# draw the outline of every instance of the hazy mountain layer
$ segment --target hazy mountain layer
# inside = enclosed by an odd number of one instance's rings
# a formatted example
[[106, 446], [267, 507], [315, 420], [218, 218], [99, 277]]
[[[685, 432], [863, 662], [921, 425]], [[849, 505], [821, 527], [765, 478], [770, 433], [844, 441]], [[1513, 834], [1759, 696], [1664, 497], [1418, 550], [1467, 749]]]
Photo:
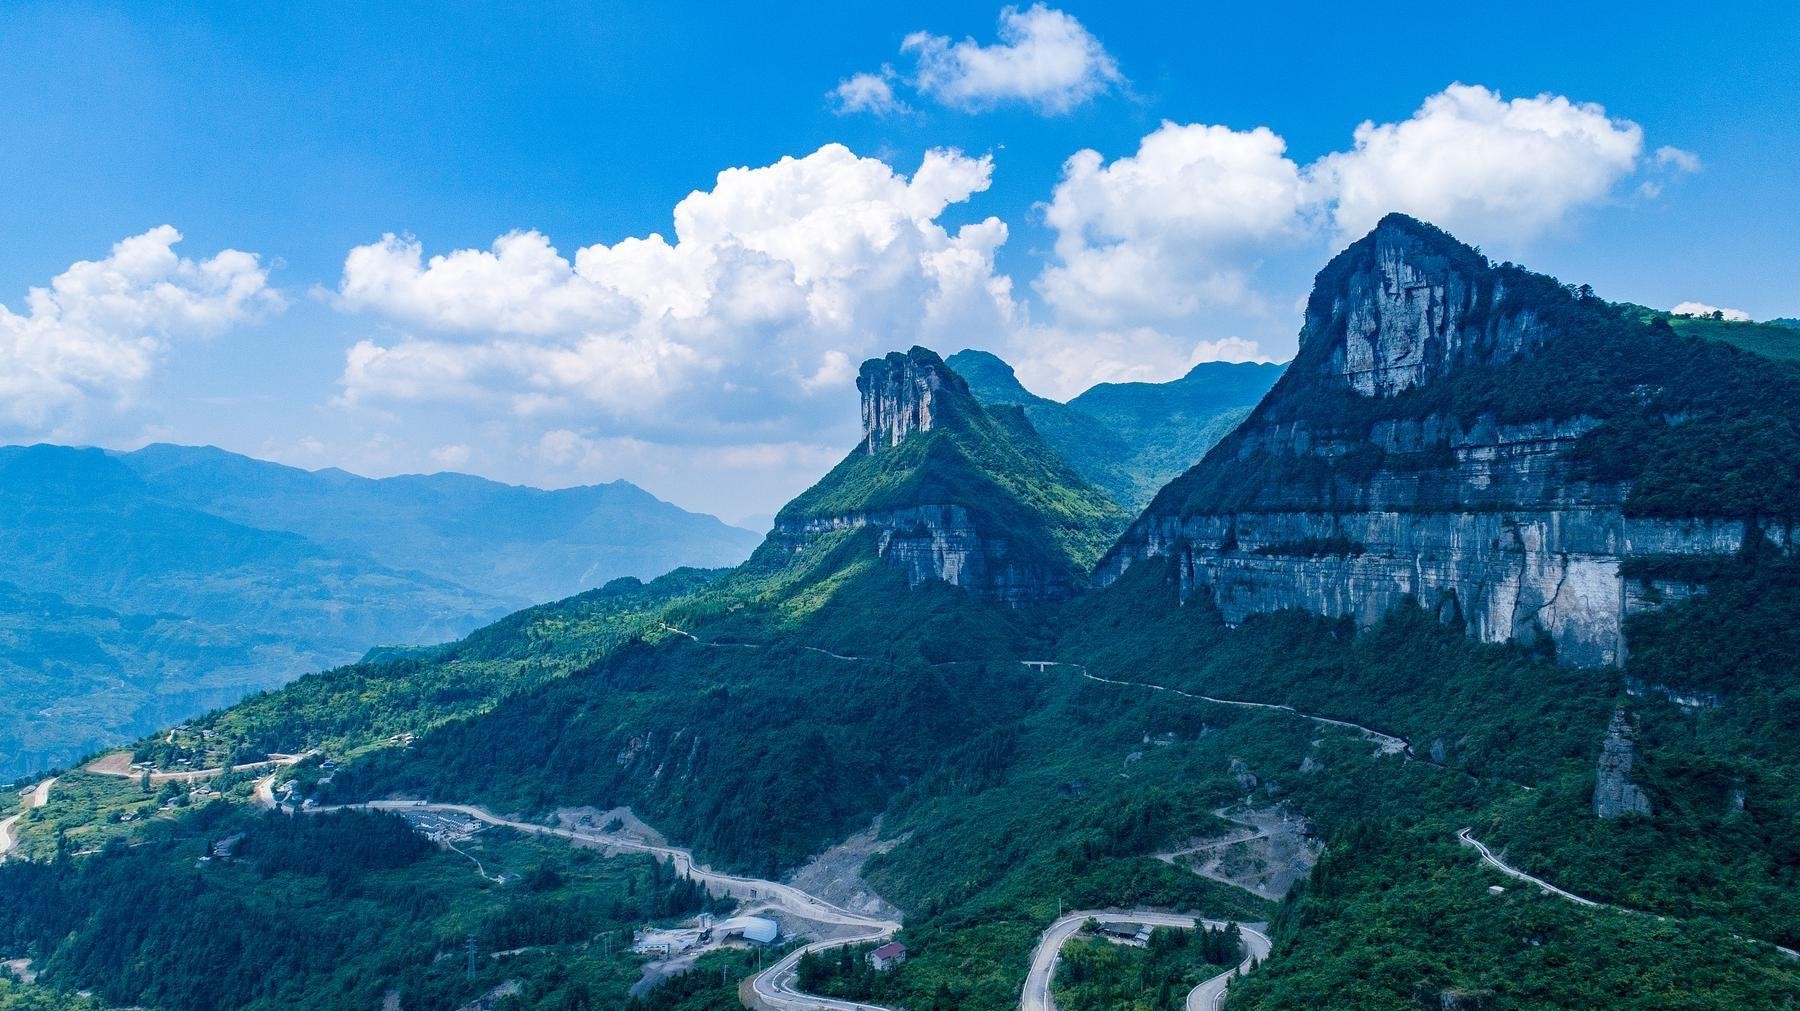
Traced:
[[652, 575], [685, 562], [725, 564], [746, 556], [756, 536], [663, 503], [627, 483], [548, 493], [453, 474], [373, 481], [334, 471], [310, 473], [209, 449], [155, 446], [128, 455], [52, 446], [0, 448], [0, 642], [6, 692], [0, 694], [0, 780], [69, 760], [97, 746], [120, 742], [313, 670], [352, 660], [376, 644], [445, 642], [537, 598], [562, 596], [621, 574]]

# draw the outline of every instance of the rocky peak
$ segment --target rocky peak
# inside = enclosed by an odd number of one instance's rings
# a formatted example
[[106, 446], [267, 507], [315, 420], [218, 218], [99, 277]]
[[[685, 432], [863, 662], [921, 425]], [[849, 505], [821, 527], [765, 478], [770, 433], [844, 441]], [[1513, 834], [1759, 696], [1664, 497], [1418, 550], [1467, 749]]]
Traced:
[[1463, 363], [1501, 360], [1534, 353], [1548, 332], [1531, 310], [1507, 310], [1504, 271], [1491, 265], [1479, 252], [1430, 225], [1399, 214], [1390, 214], [1368, 235], [1352, 244], [1321, 271], [1309, 301], [1302, 337], [1302, 356], [1314, 367], [1366, 397], [1392, 395], [1423, 384]]
[[873, 454], [883, 447], [897, 445], [914, 432], [930, 432], [941, 418], [943, 389], [950, 388], [967, 393], [966, 382], [947, 366], [937, 354], [925, 348], [915, 347], [906, 353], [896, 352], [863, 363], [856, 383], [860, 392], [864, 453]]

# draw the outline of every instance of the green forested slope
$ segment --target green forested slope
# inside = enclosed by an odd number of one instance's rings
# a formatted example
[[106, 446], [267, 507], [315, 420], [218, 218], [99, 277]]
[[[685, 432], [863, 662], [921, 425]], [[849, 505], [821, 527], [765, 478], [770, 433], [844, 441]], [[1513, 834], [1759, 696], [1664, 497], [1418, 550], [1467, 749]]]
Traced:
[[972, 392], [983, 404], [1020, 407], [1036, 431], [1075, 470], [1126, 509], [1141, 509], [1162, 486], [1194, 464], [1242, 419], [1282, 373], [1282, 366], [1247, 363], [1202, 363], [1181, 378], [1165, 383], [1107, 383], [1097, 385], [1065, 404], [1032, 394], [1018, 381], [1010, 365], [986, 351], [964, 350], [947, 359], [947, 364], [968, 380]]

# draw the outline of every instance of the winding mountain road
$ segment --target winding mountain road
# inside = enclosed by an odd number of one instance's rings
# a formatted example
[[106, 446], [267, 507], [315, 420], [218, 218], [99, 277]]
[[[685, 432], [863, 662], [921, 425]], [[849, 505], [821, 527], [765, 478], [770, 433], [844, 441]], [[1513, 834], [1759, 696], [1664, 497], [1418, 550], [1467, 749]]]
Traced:
[[[1194, 929], [1201, 924], [1219, 930], [1228, 926], [1225, 921], [1199, 920], [1192, 916], [1143, 910], [1125, 912], [1088, 910], [1070, 913], [1057, 920], [1042, 934], [1033, 954], [1032, 963], [1021, 997], [1020, 1011], [1055, 1011], [1052, 985], [1061, 950], [1089, 918], [1101, 923], [1121, 923]], [[1240, 964], [1204, 981], [1190, 992], [1185, 1001], [1185, 1011], [1214, 1011], [1222, 1005], [1224, 995], [1233, 975], [1248, 971], [1253, 962], [1268, 958], [1271, 943], [1265, 934], [1240, 924], [1239, 928], [1245, 944], [1245, 958]]]
[[1461, 844], [1475, 849], [1483, 862], [1511, 878], [1526, 882], [1549, 894], [1553, 894], [1576, 904], [1588, 907], [1601, 907], [1605, 904], [1569, 892], [1551, 883], [1520, 870], [1500, 860], [1486, 845], [1472, 837], [1470, 828], [1465, 827], [1457, 832], [1457, 839]]
[[655, 844], [622, 835], [562, 828], [507, 819], [472, 805], [400, 800], [389, 800], [313, 809], [318, 812], [345, 809], [400, 811], [425, 811], [460, 814], [489, 825], [503, 827], [530, 834], [552, 836], [617, 849], [648, 853], [669, 859], [677, 872], [709, 887], [717, 893], [769, 902], [799, 918], [821, 923], [884, 930], [890, 933], [899, 929], [898, 923], [851, 911], [784, 883], [721, 872], [696, 862], [688, 849]]
[[14, 827], [27, 812], [44, 805], [48, 802], [50, 790], [56, 781], [56, 777], [50, 777], [37, 784], [35, 788], [28, 793], [22, 794], [22, 804], [20, 812], [0, 821], [0, 860], [4, 858], [17, 844], [18, 839], [13, 831]]
[[782, 1011], [893, 1011], [881, 1006], [808, 994], [797, 988], [797, 964], [806, 955], [848, 945], [884, 940], [892, 935], [892, 930], [884, 929], [850, 937], [825, 940], [811, 943], [790, 953], [774, 965], [757, 974], [750, 982], [751, 991], [762, 1007]]
[[1111, 679], [1092, 674], [1085, 665], [1064, 663], [1059, 661], [1024, 661], [1027, 665], [1041, 668], [1049, 666], [1074, 666], [1083, 678], [1102, 683], [1171, 693], [1181, 697], [1221, 705], [1283, 712], [1315, 723], [1351, 730], [1376, 744], [1383, 754], [1401, 754], [1412, 758], [1412, 747], [1406, 739], [1379, 731], [1361, 724], [1307, 713], [1285, 704], [1274, 704], [1212, 697], [1152, 683]]
[[[1509, 877], [1532, 885], [1544, 892], [1585, 907], [1606, 909], [1635, 915], [1651, 917], [1660, 921], [1670, 920], [1670, 917], [1624, 906], [1601, 902], [1577, 895], [1504, 862], [1483, 843], [1471, 835], [1471, 828], [1465, 827], [1457, 832], [1456, 837], [1461, 844], [1475, 849], [1484, 863]], [[1752, 943], [1770, 946], [1788, 958], [1800, 960], [1800, 950], [1756, 938], [1740, 938]]]
[[707, 886], [716, 893], [773, 904], [795, 918], [835, 926], [861, 928], [853, 935], [816, 941], [792, 952], [751, 980], [751, 990], [765, 1007], [787, 1011], [890, 1011], [876, 1006], [807, 995], [796, 988], [798, 962], [805, 954], [853, 944], [887, 939], [900, 929], [900, 923], [851, 911], [785, 883], [717, 871], [697, 862], [689, 850], [615, 834], [554, 827], [502, 818], [478, 806], [420, 801], [392, 800], [314, 809], [314, 813], [347, 809], [378, 810], [395, 812], [414, 811], [459, 814], [487, 824], [535, 835], [551, 836], [622, 850], [641, 852], [669, 859], [677, 872]]

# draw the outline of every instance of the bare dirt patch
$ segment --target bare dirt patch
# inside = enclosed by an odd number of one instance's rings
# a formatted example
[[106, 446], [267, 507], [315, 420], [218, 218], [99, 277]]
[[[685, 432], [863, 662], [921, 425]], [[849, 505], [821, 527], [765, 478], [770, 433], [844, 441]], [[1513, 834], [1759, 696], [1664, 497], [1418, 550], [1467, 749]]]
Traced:
[[786, 883], [846, 909], [885, 919], [900, 920], [900, 910], [877, 894], [861, 874], [862, 867], [870, 857], [887, 852], [904, 841], [904, 837], [885, 840], [879, 839], [881, 822], [879, 816], [869, 827], [817, 855], [787, 878]]
[[1266, 899], [1280, 900], [1294, 883], [1308, 876], [1323, 847], [1312, 836], [1310, 823], [1302, 816], [1282, 806], [1252, 808], [1241, 806], [1216, 810], [1218, 816], [1234, 823], [1237, 827], [1221, 836], [1191, 839], [1170, 851], [1157, 854], [1158, 859], [1186, 868], [1202, 876], [1247, 890]]

